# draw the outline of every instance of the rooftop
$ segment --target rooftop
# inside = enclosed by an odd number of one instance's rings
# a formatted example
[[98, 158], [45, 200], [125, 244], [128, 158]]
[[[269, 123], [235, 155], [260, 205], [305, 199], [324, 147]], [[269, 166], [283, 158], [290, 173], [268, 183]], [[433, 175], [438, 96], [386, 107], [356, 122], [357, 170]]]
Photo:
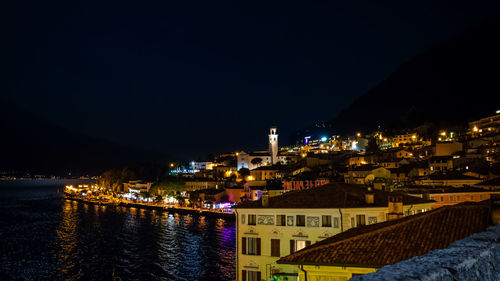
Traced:
[[430, 180], [478, 180], [478, 178], [473, 177], [461, 174], [452, 173], [446, 174], [440, 174], [436, 173], [427, 176], [426, 175], [424, 179], [426, 178]]
[[420, 186], [412, 186], [407, 189], [407, 192], [411, 194], [422, 194], [427, 192], [431, 194], [442, 193], [470, 193], [474, 192], [485, 193], [491, 193], [491, 191], [485, 189], [473, 187], [455, 187], [445, 186], [428, 188]]
[[367, 193], [367, 188], [363, 186], [343, 183], [331, 183], [326, 185], [305, 190], [297, 191], [291, 191], [279, 196], [269, 198], [269, 203], [268, 207], [262, 207], [261, 200], [245, 202], [239, 204], [234, 208], [325, 208], [352, 208], [375, 207], [386, 207], [388, 204], [388, 197], [391, 195], [397, 195], [402, 197], [404, 205], [418, 204], [423, 203], [433, 203], [434, 201], [424, 199], [395, 192], [389, 192], [376, 190], [372, 191], [374, 194], [374, 204], [367, 204], [365, 201], [365, 193]]
[[491, 179], [478, 183], [477, 185], [494, 186], [500, 186], [500, 177], [496, 177], [496, 178]]
[[430, 251], [448, 247], [451, 243], [475, 233], [485, 231], [491, 225], [490, 210], [489, 204], [481, 203], [467, 203], [439, 208], [431, 211], [391, 221], [350, 229], [344, 232], [326, 239], [280, 259], [278, 263], [349, 266], [380, 267], [396, 263], [413, 257], [422, 255]]

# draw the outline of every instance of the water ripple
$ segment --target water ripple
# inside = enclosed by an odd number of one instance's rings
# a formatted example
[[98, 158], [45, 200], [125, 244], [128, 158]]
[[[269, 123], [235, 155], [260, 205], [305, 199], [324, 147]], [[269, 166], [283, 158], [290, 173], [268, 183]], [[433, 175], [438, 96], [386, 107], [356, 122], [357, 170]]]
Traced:
[[91, 206], [61, 199], [57, 191], [60, 187], [31, 187], [27, 190], [18, 187], [14, 190], [0, 190], [0, 280], [111, 280], [113, 273], [125, 280], [233, 280], [235, 276], [235, 229], [234, 222], [221, 219], [213, 219], [195, 215], [183, 215], [123, 207]]

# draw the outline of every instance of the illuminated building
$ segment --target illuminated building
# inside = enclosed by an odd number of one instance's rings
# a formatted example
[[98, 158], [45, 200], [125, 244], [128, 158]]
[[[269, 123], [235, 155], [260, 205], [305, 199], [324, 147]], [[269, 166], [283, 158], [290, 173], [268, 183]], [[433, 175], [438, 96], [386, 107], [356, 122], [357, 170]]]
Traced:
[[269, 141], [269, 147], [267, 151], [257, 151], [248, 153], [243, 151], [236, 153], [237, 161], [237, 170], [243, 168], [247, 168], [251, 170], [255, 169], [259, 167], [269, 165], [273, 165], [277, 163], [287, 164], [288, 160], [287, 159], [288, 156], [284, 153], [279, 153], [277, 128], [274, 126], [270, 128]]
[[500, 111], [496, 111], [497, 114], [492, 116], [487, 117], [477, 120], [478, 121], [469, 122], [469, 129], [468, 134], [472, 137], [479, 137], [487, 135], [499, 133], [500, 131]]
[[297, 280], [298, 270], [295, 266], [279, 264], [275, 262], [282, 257], [298, 251], [312, 244], [352, 228], [393, 219], [411, 214], [413, 210], [424, 211], [429, 210], [434, 202], [416, 197], [380, 191], [371, 192], [359, 186], [340, 183], [335, 183], [300, 191], [292, 191], [276, 197], [270, 197], [264, 193], [259, 201], [244, 202], [234, 207], [237, 220], [237, 281], [243, 281], [268, 280], [275, 276], [287, 277], [289, 281]]

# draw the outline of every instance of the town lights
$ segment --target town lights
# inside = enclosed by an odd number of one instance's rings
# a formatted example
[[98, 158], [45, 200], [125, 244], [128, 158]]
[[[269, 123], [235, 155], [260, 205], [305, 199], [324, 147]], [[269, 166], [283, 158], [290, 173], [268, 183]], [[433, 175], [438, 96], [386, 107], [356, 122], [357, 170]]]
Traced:
[[361, 133], [358, 132], [357, 135], [357, 137], [361, 137]]
[[255, 178], [254, 177], [250, 175], [251, 176], [247, 176], [247, 180], [249, 181], [253, 181]]
[[174, 167], [174, 163], [170, 163], [170, 167]]
[[439, 134], [441, 134], [441, 136], [446, 136], [446, 131], [443, 131]]
[[476, 126], [474, 126], [473, 129], [474, 132], [478, 132], [478, 127]]

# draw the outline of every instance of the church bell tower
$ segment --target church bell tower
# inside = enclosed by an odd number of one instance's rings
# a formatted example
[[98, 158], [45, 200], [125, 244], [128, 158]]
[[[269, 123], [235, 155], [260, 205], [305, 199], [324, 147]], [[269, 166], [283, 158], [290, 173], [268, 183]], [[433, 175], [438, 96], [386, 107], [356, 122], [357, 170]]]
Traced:
[[277, 164], [275, 163], [279, 162], [278, 155], [278, 140], [277, 127], [273, 125], [270, 129], [269, 140], [269, 151], [271, 158], [271, 163], [273, 164]]

